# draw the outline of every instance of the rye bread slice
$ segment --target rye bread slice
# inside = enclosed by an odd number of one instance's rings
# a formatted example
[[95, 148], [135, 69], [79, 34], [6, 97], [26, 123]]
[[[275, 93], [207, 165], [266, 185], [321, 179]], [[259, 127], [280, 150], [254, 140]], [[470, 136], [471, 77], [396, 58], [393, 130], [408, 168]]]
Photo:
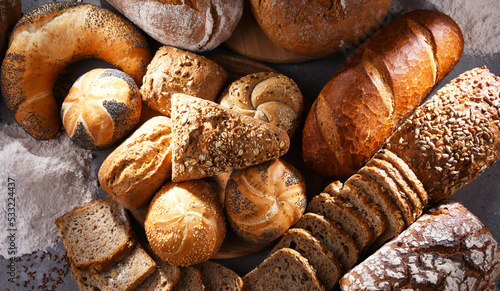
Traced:
[[395, 182], [389, 176], [385, 171], [373, 165], [373, 163], [367, 164], [357, 172], [362, 173], [367, 175], [371, 177], [374, 181], [386, 189], [385, 193], [391, 197], [398, 207], [403, 215], [406, 227], [410, 225], [414, 221], [413, 216], [413, 206], [410, 201], [406, 194], [400, 191], [399, 190]]
[[355, 242], [349, 234], [337, 224], [330, 221], [321, 215], [313, 213], [305, 213], [294, 226], [309, 231], [313, 236], [319, 240], [321, 244], [335, 256], [341, 264], [343, 272], [349, 270], [357, 261], [359, 257], [359, 250]]
[[311, 291], [318, 290], [325, 290], [317, 278], [315, 270], [311, 266], [306, 258], [303, 257], [300, 253], [295, 250], [287, 248], [283, 248], [271, 254], [260, 264], [254, 269], [243, 277], [244, 286], [244, 290], [279, 290], [300, 291], [307, 290]]
[[424, 188], [422, 183], [404, 160], [400, 158], [394, 153], [387, 149], [380, 149], [375, 155], [376, 158], [380, 158], [389, 162], [398, 169], [401, 174], [406, 180], [408, 184], [415, 192], [419, 197], [421, 202], [424, 206], [428, 204], [428, 196], [427, 192]]
[[89, 290], [89, 291], [102, 290], [122, 290], [124, 291], [133, 290], [155, 271], [156, 265], [154, 261], [140, 245], [136, 243], [136, 246], [132, 252], [122, 260], [120, 261], [109, 270], [99, 272], [95, 274], [79, 269], [72, 265], [72, 274], [75, 279], [80, 291]]
[[353, 208], [365, 218], [372, 227], [374, 231], [374, 239], [381, 235], [387, 227], [387, 222], [382, 211], [381, 211], [379, 206], [373, 202], [371, 198], [362, 191], [355, 187], [351, 187], [344, 185], [339, 181], [332, 182], [324, 190], [324, 192], [332, 196], [334, 196], [353, 206]]
[[372, 244], [371, 248], [379, 246], [388, 240], [395, 237], [404, 229], [405, 224], [401, 212], [393, 200], [386, 192], [387, 190], [377, 183], [371, 178], [364, 174], [357, 173], [349, 178], [345, 183], [345, 185], [351, 188], [357, 188], [371, 198], [373, 202], [377, 204], [384, 214], [384, 216], [387, 221], [387, 228]]
[[290, 248], [297, 251], [306, 258], [307, 258], [312, 267], [316, 270], [316, 274], [319, 280], [325, 288], [327, 290], [331, 290], [338, 282], [342, 273], [342, 267], [338, 259], [307, 230], [299, 228], [292, 228], [287, 231], [271, 251], [270, 253], [273, 253], [282, 248]]
[[178, 282], [180, 278], [181, 274], [180, 268], [165, 261], [160, 259], [159, 257], [151, 253], [151, 250], [149, 253], [155, 262], [157, 266], [155, 272], [151, 275], [134, 290], [141, 291], [171, 291]]
[[172, 182], [178, 182], [202, 178], [247, 167], [280, 157], [288, 151], [290, 141], [287, 133], [279, 128], [267, 122], [261, 121], [225, 107], [211, 101], [182, 94], [173, 94], [172, 102]]
[[320, 214], [331, 221], [336, 223], [342, 227], [354, 240], [359, 250], [363, 250], [372, 243], [374, 237], [374, 233], [373, 229], [363, 216], [357, 212], [351, 204], [346, 203], [337, 197], [332, 196], [326, 193], [322, 193], [315, 196], [308, 205], [306, 211]]
[[79, 269], [88, 271], [95, 274], [103, 270], [109, 269], [132, 252], [136, 243], [135, 236], [125, 209], [110, 196], [106, 196], [83, 206], [77, 208], [62, 216], [55, 221], [61, 235], [62, 240], [72, 265]]
[[231, 291], [242, 290], [243, 286], [243, 282], [240, 276], [230, 269], [220, 264], [210, 261], [206, 261], [195, 265], [193, 267], [199, 270], [201, 275], [201, 279], [204, 285], [207, 290], [222, 290]]
[[186, 267], [180, 267], [181, 273], [180, 279], [177, 284], [173, 289], [173, 291], [183, 291], [187, 290], [192, 291], [203, 291], [205, 288], [202, 281], [200, 271], [192, 266]]

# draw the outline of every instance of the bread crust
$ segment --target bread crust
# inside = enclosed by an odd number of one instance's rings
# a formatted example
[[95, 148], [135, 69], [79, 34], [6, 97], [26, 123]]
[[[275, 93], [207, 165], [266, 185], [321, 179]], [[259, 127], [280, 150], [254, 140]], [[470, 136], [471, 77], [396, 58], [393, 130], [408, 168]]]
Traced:
[[41, 5], [23, 16], [17, 24], [12, 33], [9, 47], [3, 62], [1, 71], [2, 91], [6, 105], [16, 120], [26, 132], [37, 139], [50, 139], [58, 132], [60, 125], [59, 109], [52, 91], [58, 75], [68, 64], [82, 59], [93, 58], [101, 59], [117, 67], [132, 77], [138, 85], [142, 84], [142, 77], [151, 58], [146, 39], [137, 28], [125, 19], [110, 11], [93, 5], [73, 2], [62, 2]]
[[382, 145], [384, 141], [396, 128], [423, 100], [433, 87], [447, 74], [460, 58], [463, 48], [463, 36], [458, 26], [448, 16], [436, 11], [424, 11], [420, 10], [411, 12], [396, 18], [360, 47], [354, 51], [321, 91], [308, 114], [303, 131], [303, 158], [307, 166], [321, 176], [333, 179], [346, 179], [357, 171]]

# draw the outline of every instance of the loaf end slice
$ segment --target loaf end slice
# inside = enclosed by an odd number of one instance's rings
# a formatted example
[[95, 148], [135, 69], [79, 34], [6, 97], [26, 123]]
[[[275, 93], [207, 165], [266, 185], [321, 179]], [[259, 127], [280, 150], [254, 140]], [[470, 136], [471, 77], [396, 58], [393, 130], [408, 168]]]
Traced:
[[72, 274], [75, 279], [80, 291], [89, 290], [89, 291], [102, 290], [125, 290], [123, 291], [133, 290], [154, 272], [156, 268], [155, 262], [138, 243], [132, 252], [132, 253], [127, 256], [111, 268], [111, 269], [93, 274], [87, 271], [81, 270], [72, 265]]
[[201, 277], [203, 284], [207, 290], [224, 290], [231, 291], [242, 290], [243, 286], [243, 282], [240, 276], [230, 269], [220, 264], [210, 261], [206, 261], [193, 266], [200, 271]]
[[292, 249], [284, 248], [273, 253], [269, 256], [257, 267], [243, 277], [244, 286], [244, 290], [295, 290], [299, 291], [306, 290], [325, 290], [318, 280], [315, 271], [304, 257], [298, 252]]
[[135, 244], [135, 236], [125, 209], [110, 196], [106, 196], [88, 204], [73, 210], [59, 218], [55, 222], [60, 232], [62, 240], [72, 265], [79, 269], [88, 271], [95, 274], [103, 270], [109, 269], [115, 264], [131, 253]]

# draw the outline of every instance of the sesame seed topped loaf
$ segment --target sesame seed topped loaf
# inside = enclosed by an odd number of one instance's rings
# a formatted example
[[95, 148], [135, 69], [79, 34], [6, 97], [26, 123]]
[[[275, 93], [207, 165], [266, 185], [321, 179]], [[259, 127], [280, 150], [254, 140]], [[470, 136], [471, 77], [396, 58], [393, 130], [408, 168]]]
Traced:
[[340, 285], [343, 291], [360, 290], [397, 290], [483, 290], [495, 282], [496, 277], [500, 274], [500, 248], [489, 231], [477, 218], [458, 202], [447, 199], [430, 209], [396, 238], [383, 246], [379, 250], [355, 267], [340, 279]]
[[205, 177], [247, 167], [280, 157], [287, 152], [290, 145], [290, 140], [286, 132], [269, 123], [258, 120], [222, 106], [214, 102], [182, 94], [173, 94], [172, 99], [172, 120], [173, 136], [172, 181], [177, 182]]
[[88, 271], [94, 274], [112, 267], [119, 261], [131, 253], [136, 243], [126, 210], [110, 196], [106, 196], [81, 207], [77, 208], [57, 219], [55, 222], [60, 232], [62, 240], [72, 265], [79, 269]]
[[243, 286], [243, 282], [240, 276], [230, 269], [220, 264], [210, 261], [206, 261], [199, 264], [192, 266], [200, 271], [201, 277], [204, 287], [208, 290], [218, 290], [235, 291], [242, 290]]
[[436, 202], [453, 194], [462, 186], [473, 180], [481, 173], [498, 159], [500, 155], [500, 131], [498, 110], [500, 106], [500, 79], [483, 67], [465, 72], [436, 92], [432, 98], [417, 109], [411, 117], [403, 123], [387, 141], [383, 147], [405, 160], [426, 189], [431, 202]]

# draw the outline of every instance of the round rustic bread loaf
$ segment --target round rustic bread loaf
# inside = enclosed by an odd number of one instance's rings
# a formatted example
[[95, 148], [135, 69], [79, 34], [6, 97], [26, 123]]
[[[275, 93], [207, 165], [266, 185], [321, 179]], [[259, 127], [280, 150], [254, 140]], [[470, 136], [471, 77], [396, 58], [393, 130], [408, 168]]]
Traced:
[[303, 97], [298, 87], [294, 81], [288, 77], [279, 73], [269, 72], [262, 72], [248, 75], [241, 78], [231, 84], [222, 95], [219, 101], [220, 104], [254, 118], [268, 122], [277, 126], [288, 133], [291, 138], [297, 127], [303, 111]]
[[117, 67], [132, 77], [138, 85], [142, 84], [142, 78], [151, 59], [151, 54], [145, 37], [133, 24], [109, 10], [92, 5], [73, 2], [60, 2], [41, 5], [23, 16], [18, 22], [12, 33], [9, 46], [1, 68], [1, 88], [5, 103], [15, 119], [27, 133], [38, 139], [50, 139], [60, 130], [60, 110], [53, 92], [54, 85], [58, 76], [70, 63], [89, 58], [101, 59]]
[[74, 143], [83, 148], [96, 150], [109, 147], [118, 141], [135, 128], [139, 121], [141, 112], [141, 101], [139, 89], [133, 79], [122, 71], [114, 69], [94, 69], [81, 76], [73, 85], [63, 103], [61, 109], [62, 121], [68, 135]]
[[330, 56], [347, 50], [352, 46], [360, 43], [365, 38], [375, 31], [387, 14], [391, 0], [368, 0], [334, 1], [281, 0], [273, 1], [250, 0], [252, 11], [261, 28], [272, 41], [285, 50], [298, 55], [316, 58]]
[[186, 182], [178, 183], [170, 182], [164, 185], [152, 200], [145, 221], [145, 229], [147, 237], [152, 249], [160, 258], [174, 265], [186, 266], [193, 265], [208, 260], [217, 252], [223, 241], [226, 231], [224, 212], [215, 192], [210, 185], [202, 180], [193, 180]]
[[289, 228], [297, 222], [304, 212], [306, 207], [306, 200], [305, 183], [297, 169], [279, 158], [241, 170], [234, 171], [227, 182], [224, 202], [228, 222], [237, 235], [246, 241], [260, 245], [269, 243], [283, 235]]
[[241, 17], [243, 9], [243, 0], [227, 0], [193, 1], [164, 0], [158, 1], [119, 0], [107, 0], [111, 4], [150, 36], [161, 43], [192, 51], [207, 51], [213, 49], [229, 38], [239, 21]]
[[141, 88], [141, 92], [143, 100], [149, 107], [170, 117], [171, 105], [171, 98], [173, 93], [182, 93], [188, 95], [213, 101], [217, 98], [228, 77], [228, 73], [219, 65], [215, 62], [199, 55], [168, 46], [162, 46], [155, 54], [152, 61], [148, 66], [146, 74], [143, 79], [143, 84]]

